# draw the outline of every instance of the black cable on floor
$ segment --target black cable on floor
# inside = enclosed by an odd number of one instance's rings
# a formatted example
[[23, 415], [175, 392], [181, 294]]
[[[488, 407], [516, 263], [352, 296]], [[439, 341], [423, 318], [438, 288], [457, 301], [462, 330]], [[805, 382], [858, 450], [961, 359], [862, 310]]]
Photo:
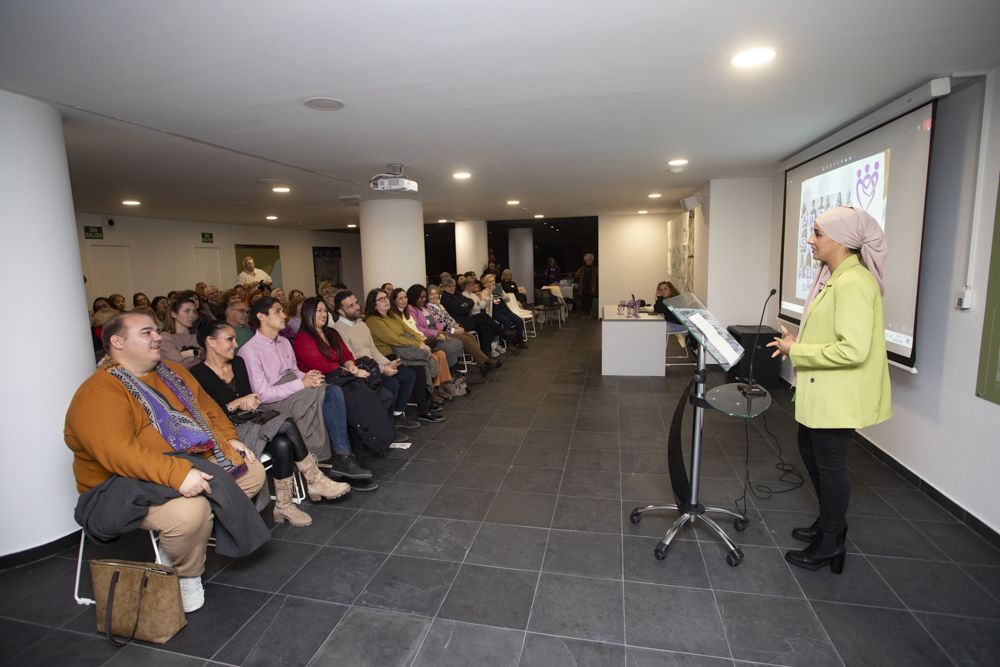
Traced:
[[737, 512], [746, 515], [746, 497], [748, 489], [755, 498], [766, 500], [777, 494], [791, 492], [803, 486], [804, 478], [793, 465], [785, 461], [780, 441], [770, 430], [767, 425], [766, 414], [761, 415], [765, 431], [773, 440], [777, 450], [778, 460], [774, 467], [782, 473], [776, 481], [790, 485], [786, 488], [780, 489], [774, 489], [769, 485], [764, 483], [752, 484], [750, 479], [749, 464], [749, 441], [750, 419], [744, 419], [745, 433], [745, 474], [742, 494], [734, 500]]

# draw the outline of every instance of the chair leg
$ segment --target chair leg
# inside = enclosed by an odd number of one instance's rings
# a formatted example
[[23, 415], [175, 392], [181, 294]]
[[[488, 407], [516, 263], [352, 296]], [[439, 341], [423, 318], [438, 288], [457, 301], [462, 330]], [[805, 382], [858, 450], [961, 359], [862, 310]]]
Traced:
[[298, 505], [302, 503], [305, 500], [307, 493], [306, 485], [300, 471], [297, 468], [293, 473], [293, 502]]
[[158, 540], [158, 535], [156, 531], [150, 529], [149, 533], [155, 558], [155, 562], [161, 564], [164, 562], [161, 556]]
[[80, 583], [83, 558], [84, 546], [86, 538], [84, 531], [81, 529], [81, 538], [78, 553], [75, 581], [74, 594], [74, 598], [77, 604], [86, 605], [92, 605], [96, 604], [95, 600], [81, 596], [80, 591]]

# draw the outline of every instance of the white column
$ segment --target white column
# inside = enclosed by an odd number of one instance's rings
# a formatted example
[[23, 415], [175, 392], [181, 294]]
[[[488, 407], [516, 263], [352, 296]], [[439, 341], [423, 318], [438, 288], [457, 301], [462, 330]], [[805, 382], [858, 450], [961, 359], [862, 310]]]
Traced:
[[379, 287], [386, 282], [405, 289], [414, 284], [426, 282], [426, 267], [424, 245], [424, 227], [422, 202], [410, 199], [377, 199], [360, 202], [360, 232], [363, 281], [365, 294], [357, 295], [363, 304], [367, 291]]
[[455, 221], [456, 270], [459, 274], [472, 270], [479, 274], [481, 273], [488, 260], [488, 248], [487, 225], [485, 221], [479, 220]]
[[529, 228], [515, 228], [508, 231], [508, 247], [510, 268], [516, 283], [526, 289], [528, 302], [533, 304], [534, 298], [534, 262], [533, 229]]
[[48, 302], [46, 317], [40, 312], [1, 330], [0, 347], [7, 351], [0, 400], [6, 415], [0, 422], [0, 457], [4, 462], [5, 473], [0, 493], [0, 555], [9, 555], [46, 544], [79, 529], [72, 516], [78, 496], [72, 471], [72, 454], [63, 441], [64, 414], [77, 387], [95, 368], [61, 117], [52, 106], [0, 89], [0, 146], [4, 146], [0, 169], [0, 216], [7, 252], [0, 266], [0, 281], [6, 286], [28, 286], [33, 297]]

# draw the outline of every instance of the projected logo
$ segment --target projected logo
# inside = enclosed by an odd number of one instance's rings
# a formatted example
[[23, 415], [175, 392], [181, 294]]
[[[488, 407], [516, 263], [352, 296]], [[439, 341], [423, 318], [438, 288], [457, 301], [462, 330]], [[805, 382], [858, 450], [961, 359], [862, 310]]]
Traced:
[[856, 172], [857, 178], [855, 189], [858, 204], [867, 211], [873, 203], [876, 195], [879, 190], [880, 174], [879, 172], [880, 162], [876, 159], [873, 164], [865, 164], [863, 170], [859, 167]]
[[889, 149], [854, 161], [849, 157], [836, 164], [829, 166], [826, 171], [802, 182], [800, 195], [802, 204], [799, 223], [796, 276], [796, 297], [805, 300], [818, 267], [812, 256], [808, 240], [812, 233], [815, 220], [826, 210], [841, 205], [862, 208], [872, 215], [884, 230], [885, 222], [886, 190]]

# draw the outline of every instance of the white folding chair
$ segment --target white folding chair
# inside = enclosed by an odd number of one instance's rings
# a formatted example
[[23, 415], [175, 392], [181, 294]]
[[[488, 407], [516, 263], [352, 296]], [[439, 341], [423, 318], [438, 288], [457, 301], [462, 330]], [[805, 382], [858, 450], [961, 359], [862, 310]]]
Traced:
[[514, 294], [510, 293], [504, 292], [504, 299], [509, 310], [522, 321], [524, 328], [526, 340], [537, 336], [535, 325], [534, 317], [532, 313], [523, 309]]
[[681, 347], [684, 353], [683, 355], [666, 355], [665, 366], [690, 365], [695, 365], [694, 359], [690, 356], [687, 345], [687, 341], [688, 331], [684, 326], [668, 321], [666, 339], [668, 347], [670, 337], [674, 336]]
[[[78, 551], [78, 555], [75, 579], [74, 598], [77, 604], [88, 605], [92, 605], [96, 604], [95, 600], [82, 596], [80, 592], [80, 584], [83, 561], [84, 546], [86, 539], [85, 531], [81, 530], [81, 537]], [[155, 558], [154, 562], [163, 564], [163, 562], [158, 543], [158, 535], [156, 531], [150, 530], [149, 534]]]

